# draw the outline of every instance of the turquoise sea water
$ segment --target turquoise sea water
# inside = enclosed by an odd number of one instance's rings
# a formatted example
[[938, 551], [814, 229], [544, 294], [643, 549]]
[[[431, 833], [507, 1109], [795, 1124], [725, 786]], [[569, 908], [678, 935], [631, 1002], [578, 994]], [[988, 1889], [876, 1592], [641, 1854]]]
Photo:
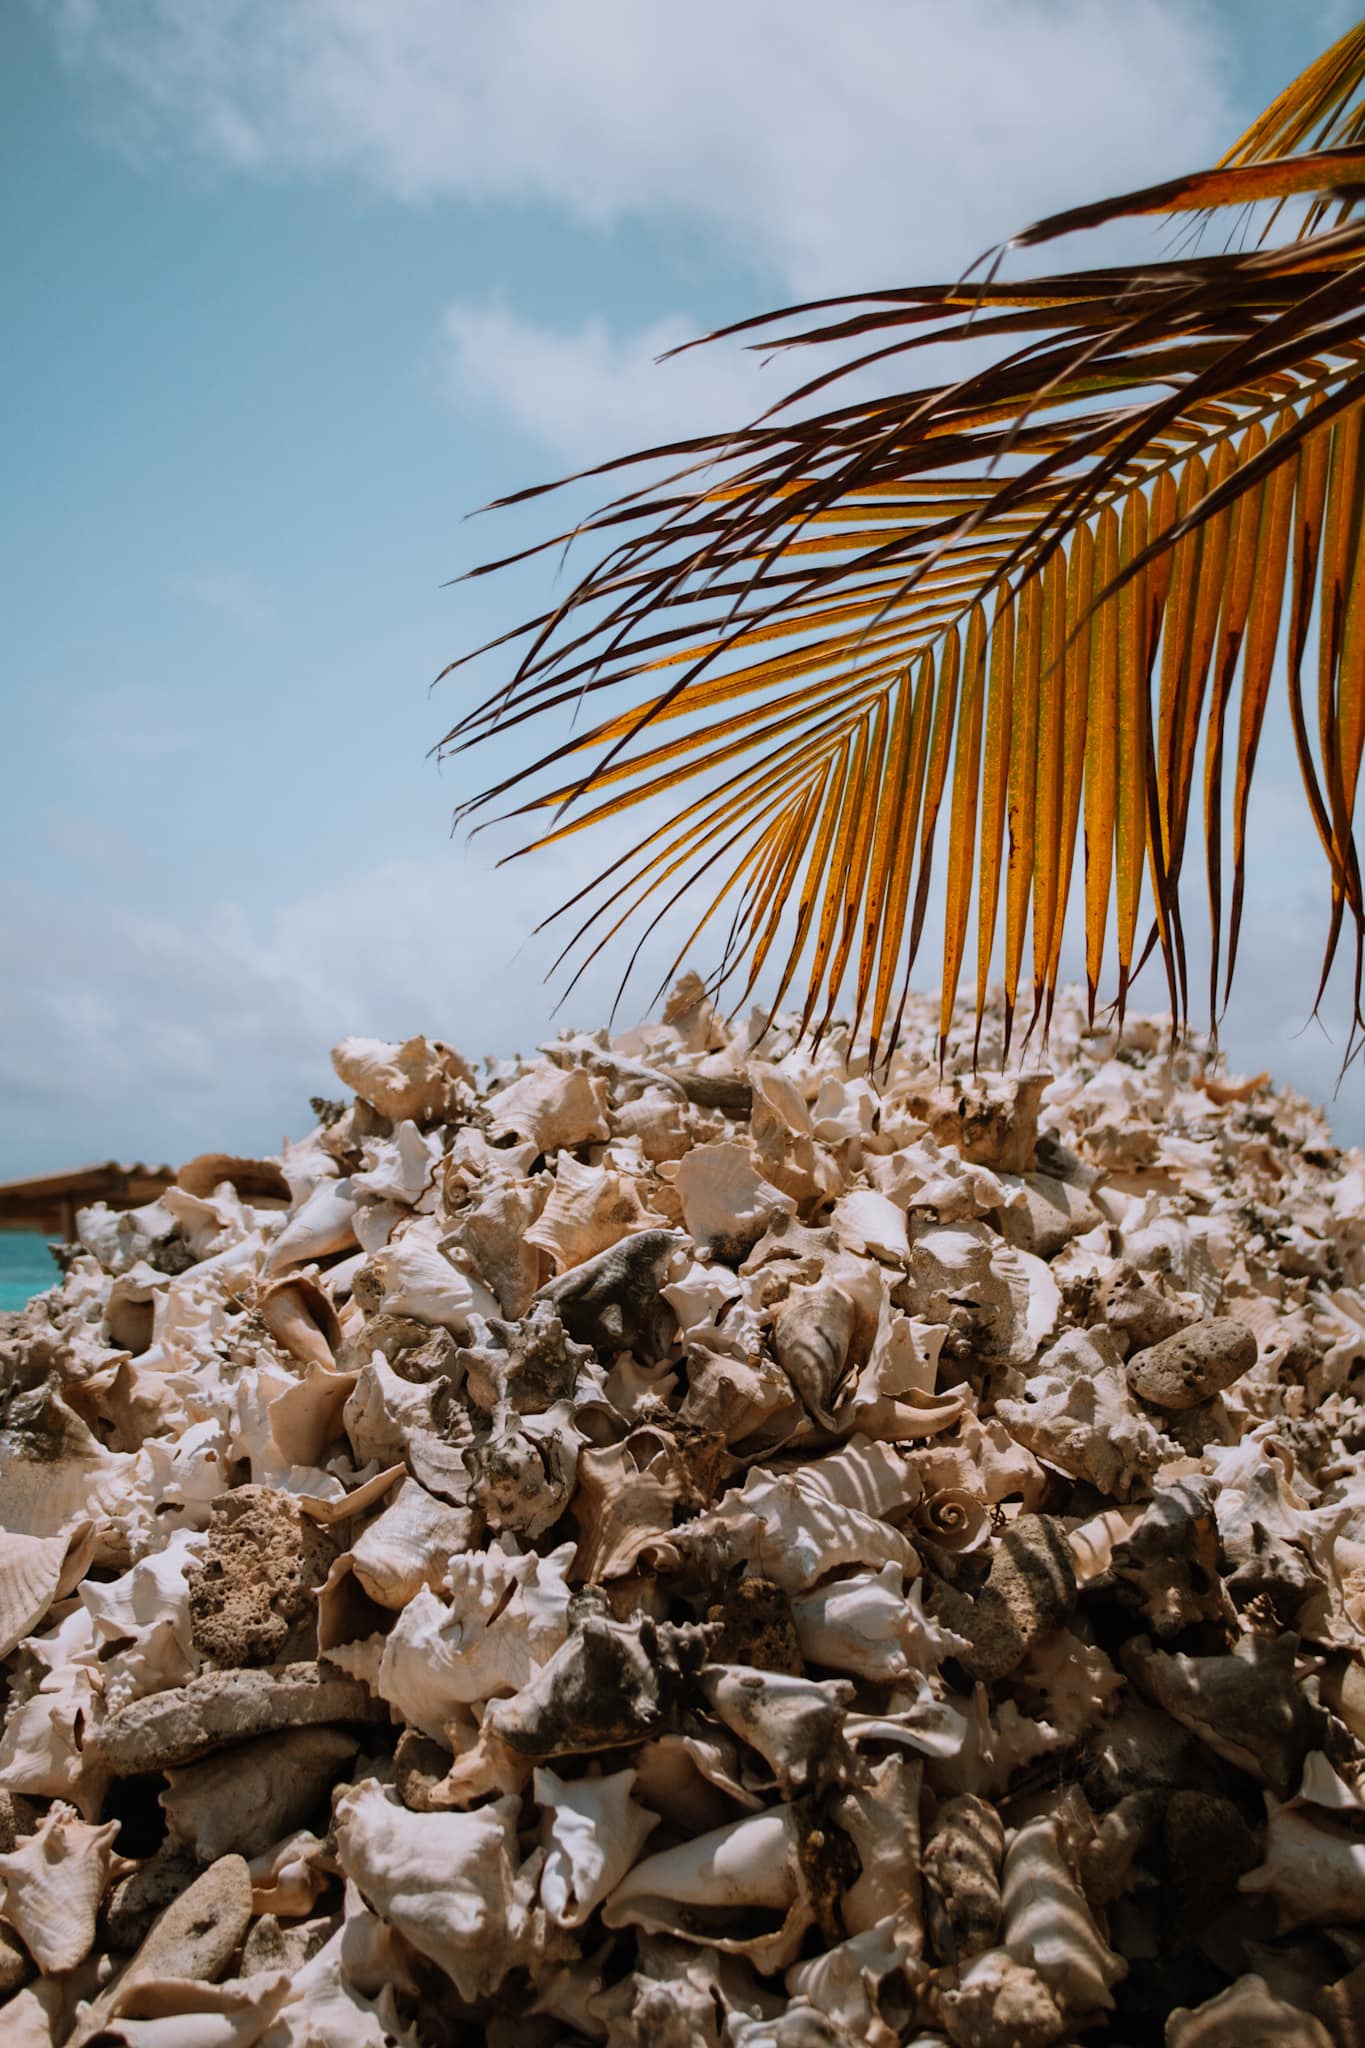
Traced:
[[35, 1295], [56, 1284], [60, 1276], [47, 1247], [47, 1240], [38, 1233], [0, 1230], [0, 1311], [20, 1309]]

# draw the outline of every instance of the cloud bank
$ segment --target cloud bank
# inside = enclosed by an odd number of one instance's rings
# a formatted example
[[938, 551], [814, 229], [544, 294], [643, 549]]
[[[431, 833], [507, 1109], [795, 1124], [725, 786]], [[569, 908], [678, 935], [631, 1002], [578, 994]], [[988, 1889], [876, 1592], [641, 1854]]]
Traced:
[[686, 9], [639, 5], [637, 0], [525, 0], [513, 7], [468, 0], [45, 0], [67, 60], [97, 85], [103, 118], [137, 148], [186, 139], [221, 164], [262, 174], [348, 174], [403, 202], [445, 197], [544, 206], [594, 228], [635, 219], [702, 230], [752, 267], [801, 293], [885, 283], [965, 261], [1030, 218], [1097, 182], [1113, 191], [1215, 155], [1237, 129], [1222, 78], [1227, 62], [1208, 9], [1168, 0], [872, 0], [841, 10], [822, 0], [694, 0]]

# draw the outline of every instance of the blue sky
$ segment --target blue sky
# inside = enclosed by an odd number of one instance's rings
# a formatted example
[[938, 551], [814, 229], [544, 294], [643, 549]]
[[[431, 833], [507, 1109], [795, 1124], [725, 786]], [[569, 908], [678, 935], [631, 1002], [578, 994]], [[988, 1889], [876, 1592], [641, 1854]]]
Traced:
[[[307, 1124], [306, 1097], [328, 1086], [327, 1046], [346, 1031], [432, 1032], [475, 1054], [532, 1047], [549, 1029], [548, 948], [528, 931], [595, 856], [493, 868], [511, 842], [449, 840], [450, 807], [512, 753], [438, 770], [426, 751], [497, 669], [427, 692], [445, 661], [533, 609], [553, 585], [548, 566], [476, 587], [445, 587], [481, 556], [544, 532], [545, 509], [464, 521], [491, 496], [667, 433], [747, 418], [774, 381], [734, 350], [653, 366], [668, 341], [797, 295], [953, 273], [1008, 230], [1062, 202], [1206, 162], [1354, 10], [1273, 0], [1029, 0], [693, 1], [686, 10], [595, 0], [490, 7], [445, 0], [14, 0], [0, 15], [0, 205], [8, 287], [3, 349], [3, 900], [0, 904], [0, 1176], [117, 1154], [177, 1158], [205, 1146], [270, 1147]], [[1320, 921], [1315, 869], [1287, 767], [1267, 781], [1242, 1001], [1228, 1036], [1230, 1055], [1329, 1094], [1338, 1053], [1302, 1025]], [[602, 1022], [615, 975], [585, 981], [568, 1015]]]

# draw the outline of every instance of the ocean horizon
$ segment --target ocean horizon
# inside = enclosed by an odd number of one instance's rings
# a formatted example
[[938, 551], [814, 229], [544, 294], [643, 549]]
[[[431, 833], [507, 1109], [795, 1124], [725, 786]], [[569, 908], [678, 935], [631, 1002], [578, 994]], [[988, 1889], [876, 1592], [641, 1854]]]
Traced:
[[49, 1240], [39, 1233], [26, 1231], [0, 1231], [0, 1312], [21, 1310], [33, 1297], [59, 1282], [61, 1276], [48, 1248]]

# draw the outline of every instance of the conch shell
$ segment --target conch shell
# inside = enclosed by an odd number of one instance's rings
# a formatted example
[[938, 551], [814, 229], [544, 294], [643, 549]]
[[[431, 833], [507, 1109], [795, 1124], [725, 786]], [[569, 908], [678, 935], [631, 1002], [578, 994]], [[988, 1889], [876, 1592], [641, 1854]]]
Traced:
[[3, 1887], [2, 1916], [18, 1933], [41, 1970], [50, 1974], [73, 1969], [89, 1953], [94, 1941], [98, 1906], [119, 1860], [111, 1848], [120, 1826], [117, 1819], [95, 1827], [79, 1818], [74, 1807], [59, 1801], [50, 1808], [36, 1831], [8, 1855], [0, 1856], [0, 1883]]

